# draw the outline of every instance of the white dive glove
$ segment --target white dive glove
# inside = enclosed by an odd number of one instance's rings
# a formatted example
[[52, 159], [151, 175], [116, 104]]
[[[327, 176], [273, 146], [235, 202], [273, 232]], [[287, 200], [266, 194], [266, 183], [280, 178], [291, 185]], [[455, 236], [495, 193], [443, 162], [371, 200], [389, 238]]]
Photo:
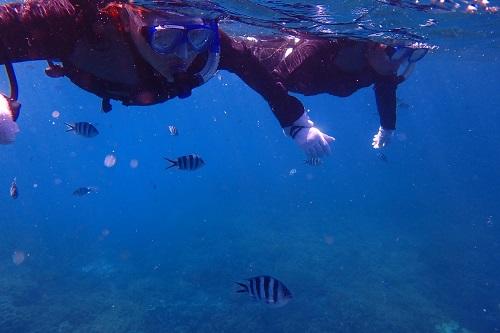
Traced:
[[374, 149], [378, 149], [382, 148], [386, 146], [390, 143], [391, 139], [394, 135], [395, 130], [391, 130], [385, 129], [380, 126], [378, 130], [377, 134], [374, 135], [373, 139], [372, 146]]
[[14, 115], [13, 116], [12, 106], [7, 97], [0, 93], [0, 144], [9, 144], [15, 141], [16, 134], [19, 132], [19, 128], [17, 124], [13, 119]]
[[302, 116], [294, 122], [291, 126], [284, 128], [285, 134], [293, 138], [298, 145], [306, 154], [310, 158], [319, 158], [331, 153], [329, 143], [335, 141], [335, 138], [323, 133], [315, 127], [313, 122], [309, 118], [305, 111]]

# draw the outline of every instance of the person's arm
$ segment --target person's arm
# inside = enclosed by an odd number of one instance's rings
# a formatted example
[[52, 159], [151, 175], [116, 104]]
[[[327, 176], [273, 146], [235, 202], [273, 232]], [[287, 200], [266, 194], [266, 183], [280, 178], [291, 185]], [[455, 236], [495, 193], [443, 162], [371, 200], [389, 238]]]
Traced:
[[318, 158], [331, 153], [329, 143], [336, 139], [323, 133], [318, 129], [314, 127], [314, 123], [310, 120], [306, 112], [302, 103], [296, 98], [289, 95], [287, 90], [283, 83], [279, 81], [243, 43], [229, 37], [225, 33], [221, 32], [221, 62], [219, 68], [225, 70], [232, 72], [239, 76], [245, 83], [265, 98], [286, 134], [292, 138], [306, 154], [310, 158]]
[[237, 75], [250, 87], [261, 95], [269, 104], [274, 114], [283, 128], [291, 125], [304, 114], [304, 108], [301, 102], [296, 98], [289, 95], [287, 90], [282, 83], [277, 80], [268, 69], [264, 67], [261, 63], [243, 43], [231, 38], [226, 34], [220, 31], [221, 47], [221, 58], [219, 67], [220, 69], [229, 71]]
[[396, 130], [396, 92], [398, 83], [396, 77], [388, 77], [383, 80], [379, 80], [375, 83], [374, 88], [378, 113], [380, 118], [380, 126], [385, 129], [390, 130]]
[[91, 0], [32, 0], [19, 3], [12, 3], [0, 5], [0, 66], [5, 64], [11, 88], [11, 96], [9, 97], [0, 92], [0, 144], [8, 144], [14, 142], [16, 135], [20, 131], [16, 121], [19, 114], [20, 104], [17, 100], [17, 83], [12, 63], [31, 60], [42, 60], [59, 59], [70, 52], [75, 42], [85, 29], [85, 24], [89, 18], [97, 13], [97, 4]]
[[397, 76], [384, 76], [376, 80], [374, 87], [377, 108], [380, 120], [380, 126], [376, 135], [374, 136], [372, 145], [376, 150], [388, 145], [396, 127], [396, 94], [397, 86], [400, 82]]
[[85, 0], [32, 0], [19, 3], [11, 3], [0, 6], [0, 64], [7, 62], [18, 62], [32, 60], [57, 59], [69, 53], [74, 43], [87, 27], [87, 22], [97, 15], [97, 1]]

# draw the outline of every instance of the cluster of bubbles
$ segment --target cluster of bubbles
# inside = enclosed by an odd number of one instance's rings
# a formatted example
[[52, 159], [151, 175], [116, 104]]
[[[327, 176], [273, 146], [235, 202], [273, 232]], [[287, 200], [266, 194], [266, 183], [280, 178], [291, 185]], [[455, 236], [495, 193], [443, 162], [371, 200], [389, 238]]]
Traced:
[[[104, 159], [104, 166], [108, 168], [111, 168], [115, 166], [117, 162], [117, 158], [115, 153], [113, 152], [114, 153], [107, 154]], [[131, 159], [129, 163], [130, 168], [134, 169], [138, 167], [139, 163], [140, 162], [136, 159]]]
[[117, 161], [116, 156], [114, 153], [111, 153], [106, 155], [104, 161], [104, 165], [109, 168], [110, 168], [114, 167]]

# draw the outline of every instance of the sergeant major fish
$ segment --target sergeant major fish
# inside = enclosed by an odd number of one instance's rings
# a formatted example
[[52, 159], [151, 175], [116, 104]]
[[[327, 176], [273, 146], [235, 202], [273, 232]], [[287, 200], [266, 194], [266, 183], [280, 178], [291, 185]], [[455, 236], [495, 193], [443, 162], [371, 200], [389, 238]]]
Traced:
[[318, 166], [322, 164], [322, 160], [320, 158], [316, 157], [311, 157], [306, 160], [305, 159], [305, 164], [307, 164], [311, 166]]
[[239, 293], [247, 293], [254, 298], [267, 304], [276, 307], [280, 307], [286, 305], [293, 297], [289, 289], [280, 281], [273, 277], [264, 275], [262, 276], [258, 276], [247, 279], [245, 283], [235, 282], [237, 284], [242, 288], [236, 291]]
[[188, 170], [190, 171], [195, 170], [202, 167], [205, 163], [201, 157], [195, 154], [189, 154], [191, 155], [180, 156], [175, 161], [165, 157], [165, 159], [169, 161], [172, 164], [166, 168], [168, 169], [174, 167], [176, 167], [181, 170]]
[[16, 182], [16, 177], [15, 177], [12, 182], [10, 188], [10, 195], [13, 199], [17, 199], [17, 198], [19, 194], [18, 188]]
[[73, 193], [73, 195], [78, 196], [84, 196], [88, 194], [97, 192], [97, 189], [94, 187], [78, 187]]
[[89, 138], [97, 136], [99, 133], [95, 126], [90, 123], [86, 122], [77, 122], [73, 124], [65, 123], [67, 127], [66, 132], [74, 131], [76, 134]]

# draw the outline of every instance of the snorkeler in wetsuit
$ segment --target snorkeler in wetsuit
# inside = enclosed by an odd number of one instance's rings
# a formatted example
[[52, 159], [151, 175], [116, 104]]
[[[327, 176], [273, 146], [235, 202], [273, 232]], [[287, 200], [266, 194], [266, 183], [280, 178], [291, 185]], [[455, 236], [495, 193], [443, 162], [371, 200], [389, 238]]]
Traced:
[[[303, 105], [294, 98], [284, 93], [293, 92], [309, 96], [324, 93], [342, 97], [349, 96], [359, 89], [373, 85], [380, 119], [380, 125], [371, 145], [376, 149], [387, 146], [396, 128], [396, 87], [409, 76], [415, 67], [415, 62], [424, 57], [427, 52], [425, 48], [395, 47], [369, 41], [344, 38], [329, 40], [301, 34], [294, 34], [281, 38], [231, 38], [231, 42], [222, 43], [222, 63], [220, 68], [230, 70], [239, 76], [250, 86], [261, 94], [269, 103], [274, 113], [287, 134], [293, 138], [309, 157], [320, 157], [330, 152], [329, 143], [335, 140], [317, 129], [305, 111]], [[254, 57], [241, 58], [239, 54], [250, 54]], [[234, 59], [240, 59], [239, 66], [234, 67]], [[231, 64], [225, 64], [225, 58], [231, 59]], [[224, 45], [231, 45], [228, 49], [224, 49]], [[276, 91], [281, 91], [281, 95], [275, 95]]]
[[[186, 98], [191, 94], [191, 90], [209, 80], [219, 68], [234, 73], [266, 99], [285, 132], [293, 138], [309, 157], [320, 157], [330, 152], [329, 144], [334, 138], [320, 131], [309, 118], [301, 102], [288, 92], [296, 92], [308, 95], [327, 93], [339, 96], [347, 96], [361, 88], [374, 85], [381, 126], [373, 141], [374, 149], [386, 145], [396, 125], [396, 87], [409, 75], [416, 61], [425, 55], [425, 49], [414, 49], [406, 47], [392, 47], [369, 41], [346, 39], [329, 40], [298, 34], [291, 36], [261, 39], [230, 37], [220, 30], [216, 20], [188, 16], [172, 12], [153, 10], [119, 1], [63, 0], [37, 0], [26, 3], [13, 3], [0, 6], [0, 63], [9, 67], [12, 63], [33, 60], [48, 60], [47, 74], [52, 77], [65, 76], [80, 87], [101, 97], [103, 111], [111, 110], [110, 100], [119, 100], [125, 105], [150, 105], [163, 102], [175, 97]], [[8, 131], [20, 112], [16, 96], [2, 96], [0, 106], [0, 142], [6, 143], [14, 141], [16, 130]], [[9, 75], [11, 87], [16, 86], [15, 75]], [[403, 73], [397, 73], [402, 66]]]

